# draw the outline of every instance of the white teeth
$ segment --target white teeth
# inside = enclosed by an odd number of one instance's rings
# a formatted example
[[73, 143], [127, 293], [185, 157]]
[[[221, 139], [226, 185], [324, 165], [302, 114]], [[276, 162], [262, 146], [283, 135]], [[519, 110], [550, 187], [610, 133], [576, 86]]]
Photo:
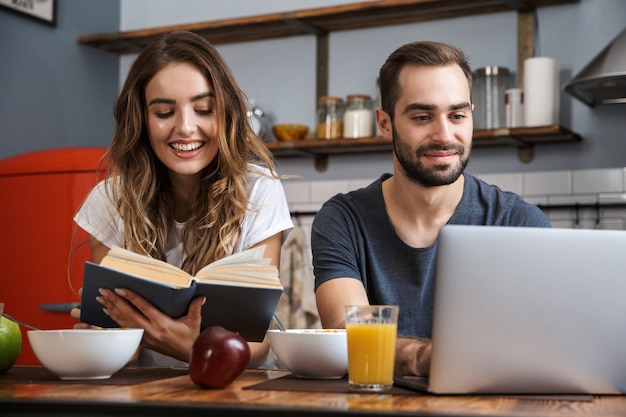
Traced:
[[202, 146], [202, 142], [196, 142], [192, 143], [184, 143], [186, 144], [178, 143], [172, 143], [170, 146], [176, 150], [179, 151], [185, 151], [183, 152], [193, 151], [201, 147]]

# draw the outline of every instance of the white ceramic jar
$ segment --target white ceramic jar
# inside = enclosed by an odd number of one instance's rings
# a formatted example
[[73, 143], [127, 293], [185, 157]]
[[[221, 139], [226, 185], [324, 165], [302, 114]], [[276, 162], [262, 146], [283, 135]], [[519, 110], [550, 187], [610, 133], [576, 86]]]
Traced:
[[344, 113], [343, 134], [343, 138], [356, 138], [369, 137], [373, 136], [373, 130], [374, 126], [373, 119], [372, 101], [370, 96], [362, 94], [352, 94], [347, 96], [347, 105]]

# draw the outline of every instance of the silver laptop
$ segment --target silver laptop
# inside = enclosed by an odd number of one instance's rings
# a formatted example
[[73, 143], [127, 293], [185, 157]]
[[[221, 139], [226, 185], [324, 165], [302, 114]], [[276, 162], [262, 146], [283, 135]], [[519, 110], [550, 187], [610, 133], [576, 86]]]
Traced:
[[[465, 226], [445, 226], [440, 233], [434, 306], [432, 358], [427, 390], [434, 393], [449, 394], [478, 393], [491, 394], [620, 394], [626, 392], [626, 231]], [[398, 385], [407, 385], [408, 380], [399, 380]]]

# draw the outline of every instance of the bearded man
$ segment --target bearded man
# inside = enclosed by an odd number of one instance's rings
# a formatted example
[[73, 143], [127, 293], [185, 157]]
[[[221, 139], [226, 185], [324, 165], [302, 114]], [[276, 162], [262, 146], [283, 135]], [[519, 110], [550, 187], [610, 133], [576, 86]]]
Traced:
[[335, 196], [325, 203], [314, 219], [311, 239], [317, 304], [322, 324], [326, 328], [344, 328], [344, 305], [375, 304], [399, 305], [395, 375], [429, 375], [434, 287], [438, 234], [445, 224], [485, 225], [535, 227], [550, 227], [549, 221], [540, 209], [513, 193], [504, 191], [465, 172], [471, 152], [473, 127], [471, 93], [471, 69], [463, 52], [448, 44], [436, 42], [414, 42], [400, 47], [390, 55], [379, 71], [381, 108], [376, 109], [376, 120], [382, 136], [393, 141], [393, 174], [384, 174], [366, 188]]

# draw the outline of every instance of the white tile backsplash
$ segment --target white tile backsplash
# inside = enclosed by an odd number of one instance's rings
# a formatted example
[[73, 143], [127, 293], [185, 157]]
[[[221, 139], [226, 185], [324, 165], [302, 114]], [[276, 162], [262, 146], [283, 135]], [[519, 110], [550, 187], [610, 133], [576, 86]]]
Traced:
[[349, 181], [345, 180], [331, 180], [327, 181], [311, 181], [311, 202], [324, 202], [333, 196], [338, 193], [345, 193], [349, 191]]
[[349, 186], [348, 184], [349, 190], [356, 190], [362, 188], [364, 188], [368, 186], [376, 180], [373, 178], [371, 179], [363, 179], [349, 180]]
[[520, 195], [524, 194], [523, 193], [523, 179], [522, 175], [518, 173], [519, 174], [483, 174], [478, 177], [484, 181], [491, 184], [495, 185], [505, 191], [510, 191]]
[[296, 181], [292, 180], [283, 180], [282, 183], [285, 193], [287, 200], [290, 204], [297, 203], [309, 203], [311, 200], [311, 186], [310, 182], [300, 180]]
[[323, 204], [322, 202], [308, 203], [293, 203], [288, 201], [288, 205], [290, 212], [296, 214], [300, 215], [302, 213], [315, 213], [321, 208]]
[[624, 192], [624, 179], [623, 168], [618, 169], [603, 169], [585, 170], [573, 171], [573, 193], [577, 194], [580, 193], [618, 192]]
[[[494, 174], [477, 174], [478, 177], [507, 191], [512, 191], [520, 195], [529, 203], [542, 206], [554, 227], [567, 228], [577, 227], [586, 228], [595, 228], [598, 224], [601, 228], [623, 230], [626, 226], [626, 168], [570, 171], [548, 171]], [[322, 204], [337, 193], [344, 193], [367, 186], [376, 179], [366, 180], [319, 180], [313, 181], [284, 179], [283, 184], [291, 212], [316, 212]], [[550, 209], [549, 205], [572, 206], [559, 209]], [[576, 204], [593, 207], [583, 207], [576, 211]], [[600, 203], [600, 210], [596, 210], [593, 206]], [[608, 204], [612, 207], [601, 207]]]
[[573, 225], [571, 220], [554, 220], [550, 219], [550, 221], [552, 225], [553, 228], [572, 228]]
[[598, 196], [598, 201], [602, 204], [626, 204], [626, 193], [600, 193]]
[[539, 205], [543, 206], [548, 205], [548, 196], [523, 196], [525, 201], [526, 201], [531, 204]]
[[548, 196], [548, 205], [566, 205], [587, 204], [595, 204], [598, 198], [597, 195], [587, 194], [578, 194], [574, 195], [564, 195]]
[[601, 223], [601, 229], [618, 230], [624, 230], [624, 223], [625, 225], [624, 219], [603, 219]]
[[539, 195], [570, 194], [572, 191], [572, 176], [570, 171], [548, 171], [544, 172], [531, 172], [523, 174], [523, 180], [524, 186], [523, 195]]

